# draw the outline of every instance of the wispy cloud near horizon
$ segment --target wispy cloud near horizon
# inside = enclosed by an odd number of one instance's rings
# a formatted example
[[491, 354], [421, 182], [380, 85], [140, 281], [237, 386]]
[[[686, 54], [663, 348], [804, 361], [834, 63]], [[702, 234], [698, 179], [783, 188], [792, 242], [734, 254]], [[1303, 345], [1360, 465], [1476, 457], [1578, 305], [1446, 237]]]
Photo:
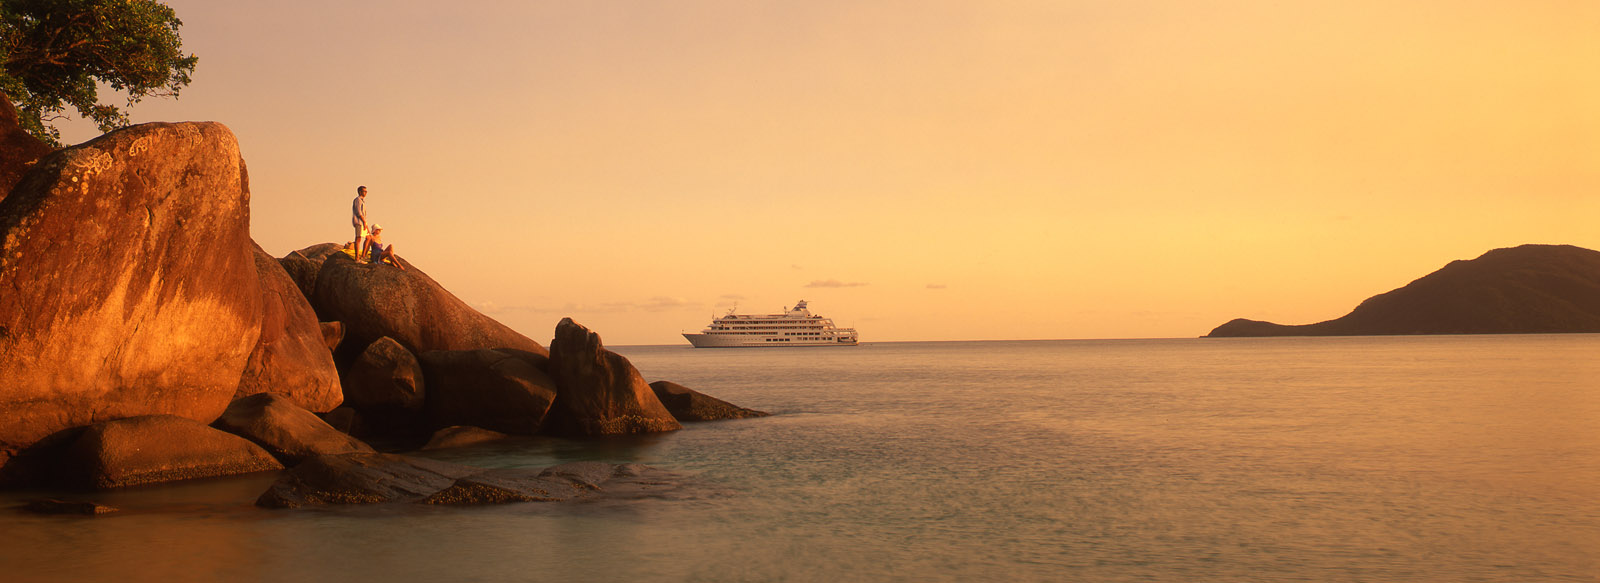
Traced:
[[835, 288], [858, 287], [867, 286], [868, 284], [864, 282], [843, 282], [833, 279], [827, 280], [815, 280], [802, 287], [809, 288]]
[[667, 296], [656, 296], [645, 300], [589, 304], [567, 303], [559, 307], [551, 307], [527, 305], [500, 305], [490, 301], [478, 302], [472, 306], [483, 313], [489, 315], [509, 314], [518, 312], [539, 313], [619, 313], [639, 311], [656, 312], [679, 310], [702, 309], [701, 304]]

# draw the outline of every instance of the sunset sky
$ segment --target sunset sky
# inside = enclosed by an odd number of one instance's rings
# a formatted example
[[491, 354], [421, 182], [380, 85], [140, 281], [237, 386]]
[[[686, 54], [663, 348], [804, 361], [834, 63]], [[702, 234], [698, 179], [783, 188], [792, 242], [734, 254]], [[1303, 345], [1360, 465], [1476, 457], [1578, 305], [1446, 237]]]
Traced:
[[[1363, 299], [1493, 248], [1540, 242], [1600, 248], [1600, 7], [1591, 0], [1518, 2], [1465, 0], [1285, 2], [1279, 0], [957, 1], [321, 1], [229, 2], [174, 0], [186, 48], [201, 60], [180, 100], [148, 100], [133, 108], [134, 121], [220, 120], [237, 134], [250, 171], [254, 238], [273, 255], [350, 236], [347, 210], [357, 184], [369, 186], [369, 212], [401, 254], [473, 306], [544, 343], [564, 315], [590, 326], [610, 344], [675, 344], [736, 303], [741, 313], [774, 313], [800, 299], [871, 341], [1199, 336], [1235, 316], [1305, 324], [1343, 315]], [[70, 142], [94, 137], [79, 124], [63, 132]]]

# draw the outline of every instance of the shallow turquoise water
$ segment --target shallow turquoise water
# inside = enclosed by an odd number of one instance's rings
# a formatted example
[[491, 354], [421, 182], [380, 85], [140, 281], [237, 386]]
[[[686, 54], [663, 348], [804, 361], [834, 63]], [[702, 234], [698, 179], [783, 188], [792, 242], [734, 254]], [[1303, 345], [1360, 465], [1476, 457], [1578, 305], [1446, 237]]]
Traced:
[[533, 439], [451, 452], [447, 459], [489, 466], [539, 466], [576, 459], [642, 462], [691, 474], [699, 486], [689, 498], [564, 506], [534, 504], [468, 509], [391, 506], [293, 512], [257, 510], [249, 505], [270, 475], [119, 492], [99, 497], [126, 511], [92, 520], [0, 513], [0, 567], [23, 580], [138, 580], [825, 581], [1600, 581], [1600, 335], [927, 343], [879, 343], [850, 348], [698, 350], [678, 347], [619, 347], [650, 380], [671, 380], [776, 416], [692, 425], [674, 434], [591, 443]]

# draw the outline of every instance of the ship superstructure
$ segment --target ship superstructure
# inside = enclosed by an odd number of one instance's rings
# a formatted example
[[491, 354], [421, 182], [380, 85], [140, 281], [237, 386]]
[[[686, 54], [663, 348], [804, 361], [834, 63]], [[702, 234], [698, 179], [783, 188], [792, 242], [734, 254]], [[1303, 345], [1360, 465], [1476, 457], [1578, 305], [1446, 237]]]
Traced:
[[714, 319], [708, 327], [699, 333], [686, 333], [682, 335], [698, 348], [733, 347], [835, 346], [854, 346], [860, 343], [855, 328], [842, 328], [835, 326], [832, 320], [812, 313], [808, 310], [806, 301], [801, 300], [793, 308], [786, 308], [784, 313], [763, 315], [741, 315], [732, 310], [720, 317]]

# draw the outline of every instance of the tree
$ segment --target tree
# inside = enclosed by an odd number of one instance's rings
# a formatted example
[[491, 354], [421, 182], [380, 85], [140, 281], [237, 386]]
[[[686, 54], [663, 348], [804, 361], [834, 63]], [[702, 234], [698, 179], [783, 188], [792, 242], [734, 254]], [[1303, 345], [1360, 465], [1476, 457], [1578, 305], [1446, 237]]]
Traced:
[[121, 107], [100, 103], [97, 89], [101, 83], [126, 94], [128, 108], [147, 96], [176, 97], [180, 89], [189, 84], [198, 58], [181, 52], [180, 22], [172, 9], [154, 0], [0, 0], [0, 88], [16, 105], [22, 127], [38, 138], [59, 146], [59, 131], [48, 124], [65, 118], [66, 106], [71, 106], [85, 119], [93, 120], [103, 132], [128, 125], [130, 119]]

